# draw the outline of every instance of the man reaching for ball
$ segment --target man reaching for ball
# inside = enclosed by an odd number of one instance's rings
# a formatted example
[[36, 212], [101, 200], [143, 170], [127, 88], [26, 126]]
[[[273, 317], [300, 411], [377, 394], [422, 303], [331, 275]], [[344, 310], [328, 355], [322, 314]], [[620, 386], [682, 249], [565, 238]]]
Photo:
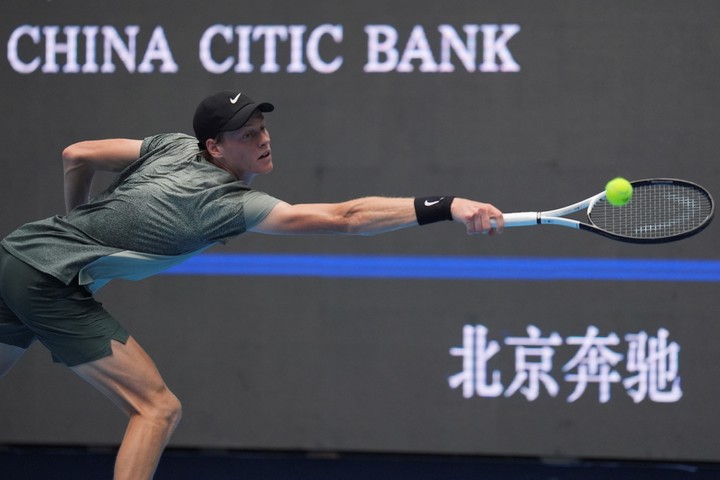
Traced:
[[[55, 360], [65, 364], [118, 405], [130, 419], [116, 459], [115, 478], [136, 480], [152, 478], [160, 456], [181, 417], [181, 402], [170, 392], [149, 356], [130, 335], [91, 295], [113, 278], [143, 278], [163, 270], [215, 244], [249, 231], [271, 234], [335, 234], [370, 235], [448, 219], [464, 224], [468, 234], [497, 234], [503, 230], [503, 214], [490, 204], [449, 196], [418, 198], [367, 197], [334, 204], [289, 204], [249, 187], [253, 177], [273, 171], [271, 143], [263, 114], [275, 109], [270, 103], [257, 103], [240, 92], [221, 92], [204, 99], [195, 112], [193, 124], [197, 138], [181, 134], [161, 134], [141, 140], [118, 139], [82, 142], [67, 147], [63, 153], [67, 214], [24, 225], [3, 239], [0, 250], [0, 375], [6, 374], [35, 339], [49, 348]], [[107, 190], [89, 201], [90, 186], [96, 170], [120, 172]]]

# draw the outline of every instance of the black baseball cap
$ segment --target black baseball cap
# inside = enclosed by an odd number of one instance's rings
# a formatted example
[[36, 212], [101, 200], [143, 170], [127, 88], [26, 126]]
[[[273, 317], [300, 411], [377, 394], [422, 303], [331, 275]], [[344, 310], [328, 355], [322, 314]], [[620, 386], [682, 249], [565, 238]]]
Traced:
[[193, 117], [193, 127], [202, 149], [204, 149], [206, 140], [215, 137], [221, 132], [239, 129], [246, 123], [256, 110], [263, 112], [270, 112], [274, 110], [274, 106], [266, 102], [256, 102], [242, 92], [236, 91], [222, 91], [207, 97], [198, 106]]

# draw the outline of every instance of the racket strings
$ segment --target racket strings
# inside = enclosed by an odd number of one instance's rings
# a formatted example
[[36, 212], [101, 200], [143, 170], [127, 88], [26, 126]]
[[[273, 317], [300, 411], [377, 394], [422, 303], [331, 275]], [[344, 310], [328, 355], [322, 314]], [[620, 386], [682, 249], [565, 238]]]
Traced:
[[635, 186], [631, 201], [626, 205], [619, 207], [611, 205], [605, 198], [601, 198], [592, 208], [588, 215], [594, 225], [611, 233], [631, 238], [644, 239], [664, 238], [683, 234], [697, 228], [707, 221], [712, 212], [712, 200], [704, 191], [689, 185], [651, 183]]

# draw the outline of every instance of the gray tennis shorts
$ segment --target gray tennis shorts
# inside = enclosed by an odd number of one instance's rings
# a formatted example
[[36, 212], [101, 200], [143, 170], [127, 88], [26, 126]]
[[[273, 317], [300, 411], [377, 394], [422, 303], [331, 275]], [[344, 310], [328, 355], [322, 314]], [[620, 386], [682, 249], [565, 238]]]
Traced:
[[72, 366], [92, 361], [111, 355], [111, 339], [125, 343], [129, 337], [128, 332], [103, 308], [102, 304], [94, 299], [90, 292], [75, 281], [68, 286], [54, 277], [41, 272], [13, 256], [0, 246], [0, 342], [23, 348], [28, 347], [37, 339], [50, 350], [55, 361]]

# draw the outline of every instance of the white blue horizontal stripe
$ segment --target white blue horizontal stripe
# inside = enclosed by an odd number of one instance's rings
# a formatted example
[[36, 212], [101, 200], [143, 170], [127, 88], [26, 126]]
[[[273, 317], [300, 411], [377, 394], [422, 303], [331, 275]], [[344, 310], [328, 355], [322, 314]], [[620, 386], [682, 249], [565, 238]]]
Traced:
[[660, 259], [557, 258], [541, 257], [407, 256], [370, 255], [268, 254], [201, 254], [163, 273], [167, 275], [281, 276], [348, 278], [475, 280], [530, 280], [541, 281], [564, 280], [665, 282], [720, 282], [720, 260]]

